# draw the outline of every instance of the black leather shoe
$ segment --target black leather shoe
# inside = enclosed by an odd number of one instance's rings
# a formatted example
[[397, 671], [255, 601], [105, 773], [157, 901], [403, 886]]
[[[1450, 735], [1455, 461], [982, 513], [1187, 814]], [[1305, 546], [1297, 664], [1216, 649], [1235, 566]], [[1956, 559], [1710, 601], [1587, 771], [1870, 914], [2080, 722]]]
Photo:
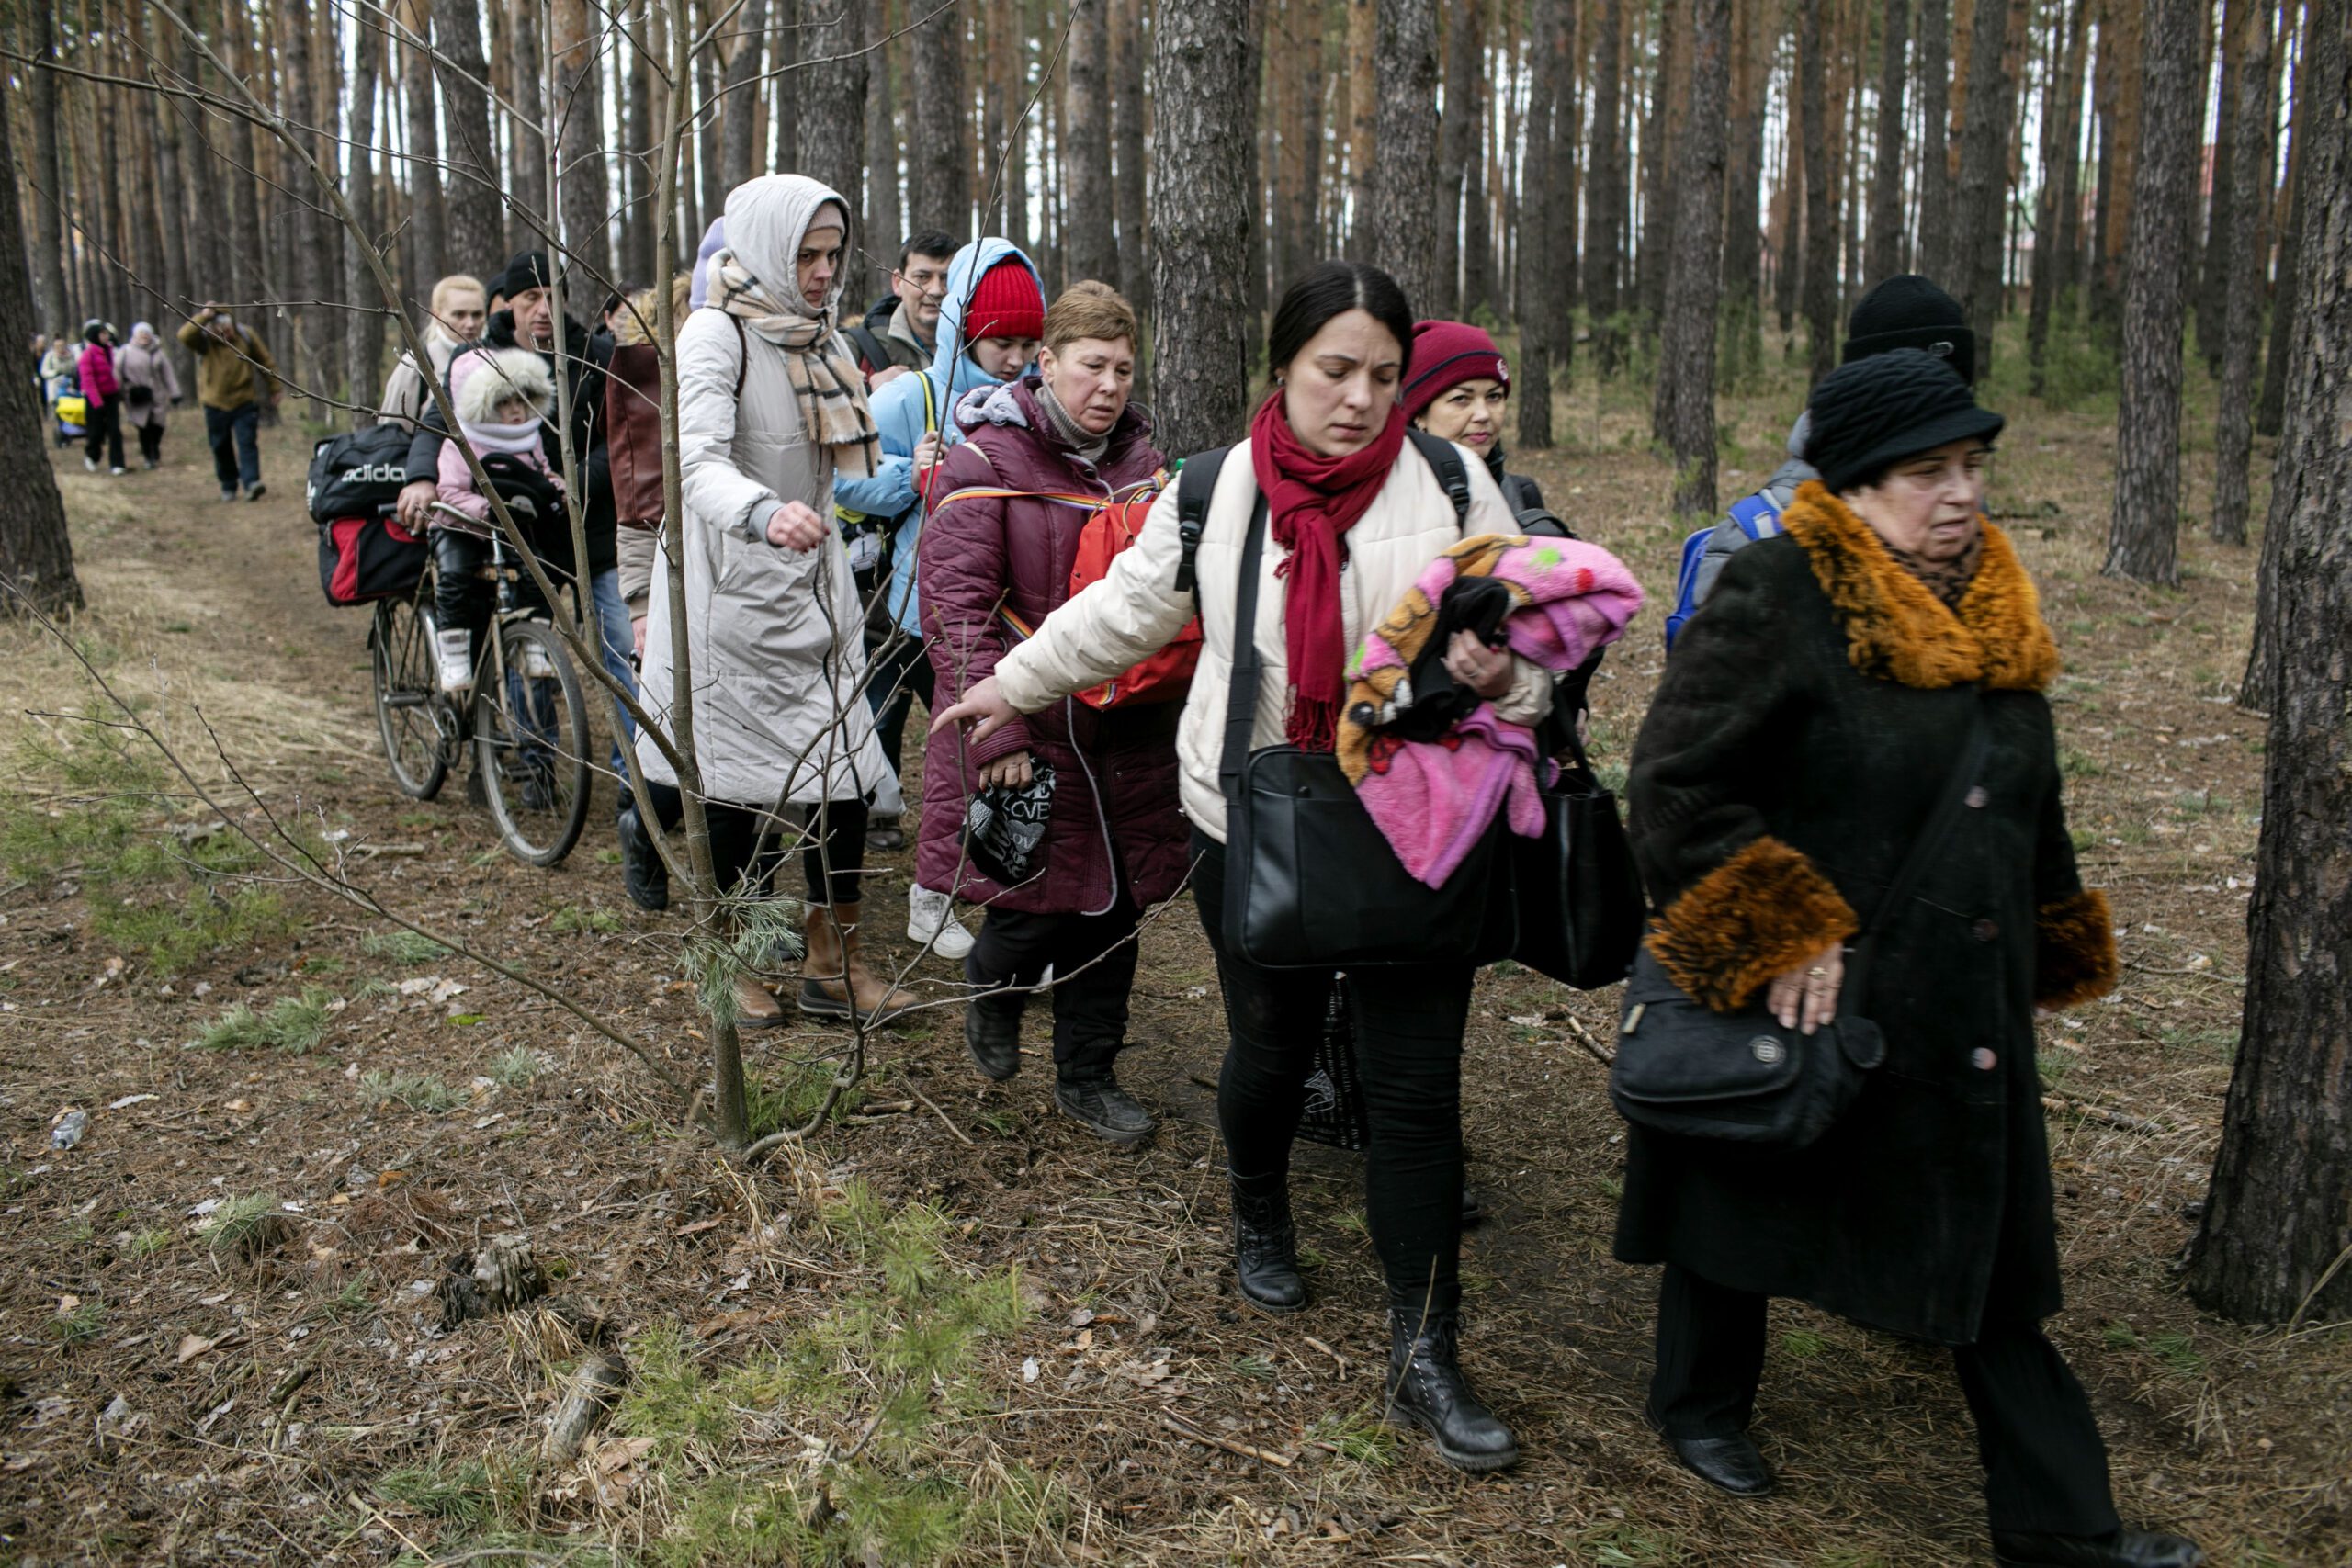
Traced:
[[1060, 1077], [1056, 1084], [1055, 1101], [1060, 1110], [1108, 1142], [1123, 1145], [1138, 1143], [1150, 1136], [1158, 1125], [1152, 1116], [1118, 1084], [1114, 1076], [1106, 1070], [1080, 1078]]
[[1002, 1082], [1014, 1077], [1020, 1066], [1019, 1043], [1022, 1016], [1021, 997], [1008, 998], [1016, 1005], [1007, 1008], [1004, 997], [976, 997], [967, 1001], [964, 1020], [964, 1037], [969, 1056], [976, 1066], [989, 1080]]
[[639, 908], [656, 913], [666, 909], [669, 903], [669, 883], [667, 868], [643, 825], [634, 803], [623, 807], [616, 825], [627, 894]]
[[1461, 1224], [1465, 1229], [1473, 1227], [1482, 1223], [1486, 1216], [1481, 1201], [1475, 1189], [1465, 1184], [1462, 1190], [1461, 1205]]
[[1753, 1441], [1744, 1434], [1724, 1438], [1686, 1438], [1665, 1435], [1665, 1442], [1679, 1462], [1708, 1483], [1734, 1496], [1756, 1496], [1770, 1494], [1775, 1485], [1771, 1472]]
[[1296, 1258], [1295, 1232], [1290, 1208], [1286, 1175], [1246, 1178], [1229, 1174], [1237, 1273], [1241, 1294], [1254, 1305], [1274, 1314], [1296, 1313], [1306, 1305], [1306, 1292]]
[[1992, 1540], [1996, 1559], [2002, 1568], [2195, 1568], [2205, 1560], [2200, 1549], [2188, 1540], [2169, 1534], [2125, 1529], [2103, 1536], [2093, 1537], [2037, 1533], [1993, 1531]]
[[879, 852], [896, 852], [906, 849], [906, 840], [899, 818], [873, 818], [865, 836], [867, 849]]
[[1518, 1463], [1520, 1454], [1512, 1431], [1483, 1404], [1470, 1387], [1458, 1364], [1459, 1317], [1457, 1314], [1406, 1313], [1391, 1308], [1392, 1348], [1387, 1383], [1389, 1420], [1418, 1426], [1433, 1436], [1442, 1460], [1456, 1468], [1476, 1472], [1501, 1470]]

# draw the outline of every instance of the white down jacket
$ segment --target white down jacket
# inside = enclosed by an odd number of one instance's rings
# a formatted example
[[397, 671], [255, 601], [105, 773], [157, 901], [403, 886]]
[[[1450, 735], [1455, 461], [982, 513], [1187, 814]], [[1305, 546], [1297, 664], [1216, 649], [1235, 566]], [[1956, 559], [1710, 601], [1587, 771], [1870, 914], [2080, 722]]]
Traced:
[[[1066, 602], [998, 663], [994, 673], [1004, 698], [1024, 715], [1119, 674], [1169, 642], [1197, 610], [1203, 624], [1203, 651], [1180, 724], [1178, 742], [1182, 806], [1194, 825], [1222, 843], [1226, 815], [1218, 774], [1232, 665], [1241, 559], [1258, 492], [1248, 440], [1232, 446], [1221, 468], [1196, 555], [1197, 596], [1175, 590], [1181, 551], [1176, 488], [1171, 484], [1154, 505], [1134, 545], [1115, 558], [1107, 576]], [[1380, 494], [1348, 533], [1340, 598], [1351, 657], [1365, 635], [1400, 602], [1428, 565], [1464, 536], [1519, 532], [1511, 513], [1483, 463], [1464, 454], [1473, 496], [1466, 520], [1458, 527], [1453, 503], [1418, 448], [1405, 444]], [[1283, 742], [1288, 703], [1284, 581], [1276, 575], [1284, 554], [1270, 530], [1261, 559], [1254, 639], [1261, 660], [1261, 691], [1251, 745], [1260, 748]], [[1513, 683], [1494, 706], [1502, 717], [1533, 725], [1551, 708], [1552, 679], [1539, 666], [1516, 659]]]
[[[796, 499], [831, 517], [831, 468], [808, 439], [783, 350], [713, 307], [689, 314], [677, 338], [684, 584], [696, 757], [707, 798], [756, 807], [871, 797], [891, 780], [864, 693], [863, 612], [838, 529], [808, 554], [771, 547], [764, 536], [765, 520], [779, 503]], [[846, 213], [849, 205], [821, 185], [797, 176], [767, 175], [729, 193], [726, 231], [749, 266], [780, 293], [789, 290], [799, 243], [818, 209], [830, 200]], [[644, 701], [657, 721], [670, 729], [674, 683], [667, 559], [657, 556], [641, 678]], [[674, 785], [676, 777], [650, 739], [640, 733], [636, 752], [649, 777]], [[841, 277], [825, 307], [838, 305]]]

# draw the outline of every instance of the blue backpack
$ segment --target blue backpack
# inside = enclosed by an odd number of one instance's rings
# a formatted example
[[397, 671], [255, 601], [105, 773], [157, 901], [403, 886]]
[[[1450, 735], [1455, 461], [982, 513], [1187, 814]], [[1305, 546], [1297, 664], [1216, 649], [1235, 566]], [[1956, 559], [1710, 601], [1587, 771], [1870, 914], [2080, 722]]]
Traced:
[[[1716, 525], [1690, 533], [1682, 546], [1675, 604], [1665, 623], [1665, 642], [1669, 652], [1679, 633], [1699, 608], [1697, 598], [1698, 577], [1706, 545]], [[1732, 504], [1728, 515], [1751, 543], [1781, 533], [1780, 511], [1767, 491], [1758, 491], [1743, 498]]]

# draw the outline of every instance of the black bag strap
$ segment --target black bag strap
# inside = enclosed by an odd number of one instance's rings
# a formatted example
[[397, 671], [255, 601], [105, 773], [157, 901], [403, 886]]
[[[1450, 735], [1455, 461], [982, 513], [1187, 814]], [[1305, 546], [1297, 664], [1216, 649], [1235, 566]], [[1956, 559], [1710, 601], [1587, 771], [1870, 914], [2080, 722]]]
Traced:
[[1185, 460], [1180, 468], [1177, 483], [1181, 550], [1175, 586], [1177, 592], [1193, 592], [1196, 585], [1195, 560], [1218, 474], [1230, 447], [1204, 451]]
[[739, 341], [739, 366], [734, 386], [734, 397], [740, 403], [748, 370], [748, 336], [741, 319], [731, 311], [724, 312], [733, 326]]
[[1859, 1001], [1874, 941], [1908, 902], [1912, 892], [1930, 860], [1939, 852], [1958, 822], [1989, 750], [1990, 733], [1982, 687], [1973, 688], [1970, 728], [1956, 761], [1928, 819], [1860, 936], [1856, 939], [1841, 989]]
[[892, 363], [886, 348], [870, 327], [862, 321], [842, 328], [842, 335], [849, 341], [869, 375], [889, 367]]
[[1261, 490], [1257, 494], [1241, 558], [1235, 616], [1225, 736], [1219, 771], [1221, 792], [1228, 802], [1239, 797], [1243, 771], [1251, 748], [1261, 682], [1261, 660], [1255, 643], [1254, 629], [1260, 586], [1260, 569], [1269, 521], [1269, 502]]
[[1435, 474], [1453, 508], [1458, 528], [1466, 524], [1471, 502], [1471, 490], [1461, 450], [1453, 443], [1416, 428], [1408, 428], [1408, 437]]

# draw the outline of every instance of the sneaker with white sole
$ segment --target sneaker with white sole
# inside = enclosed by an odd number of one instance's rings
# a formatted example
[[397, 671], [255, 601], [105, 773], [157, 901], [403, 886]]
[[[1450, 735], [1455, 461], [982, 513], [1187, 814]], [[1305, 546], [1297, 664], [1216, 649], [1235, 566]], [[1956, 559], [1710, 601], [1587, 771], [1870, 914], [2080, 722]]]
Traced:
[[99, 471], [99, 466], [96, 460], [85, 456], [84, 462], [85, 471], [95, 474]]
[[437, 629], [435, 635], [441, 690], [450, 694], [460, 694], [469, 689], [472, 682], [473, 667], [470, 633], [463, 628]]
[[952, 896], [916, 886], [910, 888], [908, 899], [909, 917], [906, 931], [908, 940], [924, 946], [940, 958], [959, 962], [973, 950], [976, 938], [955, 919]]
[[521, 660], [522, 672], [527, 678], [536, 680], [550, 678], [555, 672], [551, 657], [543, 646], [535, 641], [528, 641], [523, 644]]

